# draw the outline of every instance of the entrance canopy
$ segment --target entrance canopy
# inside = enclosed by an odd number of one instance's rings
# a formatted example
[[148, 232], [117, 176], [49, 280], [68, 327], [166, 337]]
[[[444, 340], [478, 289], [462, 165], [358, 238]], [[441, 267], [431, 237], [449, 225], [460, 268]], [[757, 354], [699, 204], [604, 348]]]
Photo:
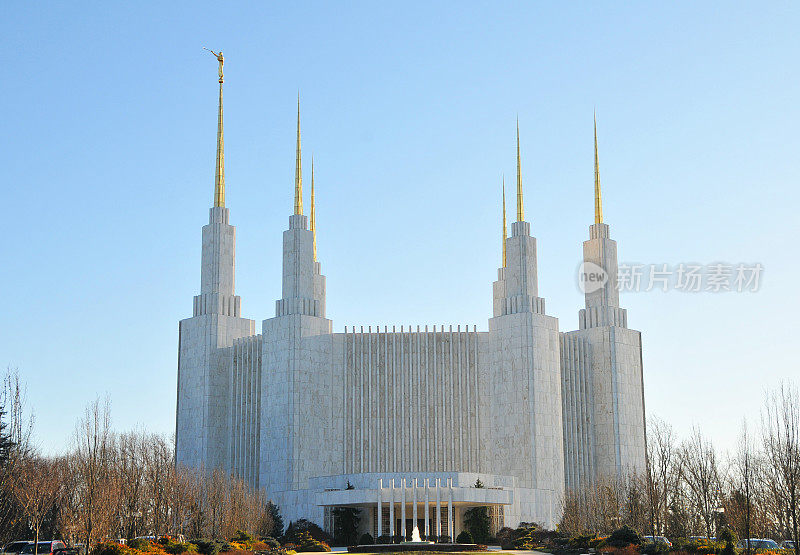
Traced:
[[495, 514], [501, 515], [503, 506], [512, 504], [516, 479], [512, 477], [472, 473], [442, 472], [438, 473], [373, 473], [351, 474], [314, 478], [312, 482], [317, 505], [325, 507], [327, 515], [331, 508], [347, 506], [369, 509], [370, 532], [379, 537], [387, 533], [391, 536], [398, 534], [408, 536], [416, 525], [426, 538], [446, 536], [453, 538], [453, 532], [461, 528], [461, 510], [471, 506], [497, 507]]
[[[377, 503], [379, 491], [382, 502], [399, 504], [404, 502], [411, 505], [414, 494], [420, 502], [427, 491], [430, 501], [434, 500], [438, 490], [440, 502], [444, 503], [451, 502], [455, 505], [509, 505], [513, 503], [513, 490], [516, 486], [516, 477], [511, 477], [486, 474], [453, 472], [437, 472], [433, 473], [371, 473], [349, 474], [313, 478], [309, 488], [316, 491], [316, 504], [323, 506], [346, 506], [373, 505]], [[475, 487], [479, 480], [483, 487], [479, 488]]]

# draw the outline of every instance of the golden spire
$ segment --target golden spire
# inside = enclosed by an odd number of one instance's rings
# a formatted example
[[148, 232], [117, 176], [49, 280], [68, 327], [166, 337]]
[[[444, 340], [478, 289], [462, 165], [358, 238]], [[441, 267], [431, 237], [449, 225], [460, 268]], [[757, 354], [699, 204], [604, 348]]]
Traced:
[[506, 247], [507, 230], [506, 219], [506, 202], [505, 198], [504, 175], [502, 181], [502, 211], [503, 215], [502, 238], [502, 267], [504, 268], [507, 266]]
[[204, 47], [216, 57], [219, 63], [218, 73], [219, 77], [219, 95], [218, 118], [217, 143], [215, 178], [214, 207], [225, 207], [224, 156], [223, 112], [223, 81], [224, 83], [223, 70], [224, 58], [222, 52], [217, 53]]
[[598, 151], [597, 136], [596, 113], [595, 111], [594, 118], [594, 198], [595, 220], [595, 224], [599, 224], [603, 222], [602, 207], [601, 192], [599, 172], [599, 166]]
[[520, 144], [519, 139], [519, 128], [518, 117], [517, 119], [517, 221], [524, 221], [524, 215], [523, 198], [521, 178]]
[[300, 121], [300, 115], [299, 92], [298, 94], [297, 132], [296, 153], [295, 193], [294, 202], [294, 215], [303, 215], [302, 192], [302, 178], [301, 155]]
[[313, 238], [313, 260], [317, 261], [317, 244], [316, 237], [315, 214], [315, 196], [314, 173], [314, 165], [313, 154], [312, 152], [311, 171], [311, 197], [310, 220], [310, 228]]

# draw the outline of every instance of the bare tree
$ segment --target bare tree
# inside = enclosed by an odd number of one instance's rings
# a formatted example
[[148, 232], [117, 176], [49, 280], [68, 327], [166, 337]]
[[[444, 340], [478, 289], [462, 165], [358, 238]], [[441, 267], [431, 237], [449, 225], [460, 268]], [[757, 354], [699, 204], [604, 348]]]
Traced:
[[780, 536], [785, 538], [789, 537], [790, 519], [786, 509], [784, 489], [779, 478], [776, 474], [774, 465], [764, 455], [764, 461], [759, 467], [758, 482], [761, 493], [760, 499], [764, 518], [769, 525], [763, 528], [771, 533], [756, 534], [757, 537]]
[[56, 524], [61, 538], [67, 541], [70, 546], [78, 542], [80, 536], [79, 511], [80, 496], [78, 493], [80, 489], [80, 480], [74, 464], [74, 455], [69, 455], [58, 460], [61, 467], [62, 489], [63, 490], [58, 502], [57, 519]]
[[110, 469], [110, 463], [112, 452], [112, 437], [110, 429], [110, 407], [107, 399], [101, 404], [99, 398], [87, 407], [83, 418], [79, 421], [75, 434], [75, 452], [72, 459], [80, 484], [78, 491], [78, 517], [87, 550], [100, 532], [106, 532], [109, 528], [111, 512], [112, 485]]
[[[264, 494], [218, 468], [212, 472], [175, 466], [173, 440], [163, 436], [140, 431], [116, 435], [111, 430], [109, 401], [98, 400], [88, 405], [75, 430], [73, 448], [64, 458], [47, 460], [35, 456], [29, 446], [31, 428], [24, 403], [23, 388], [16, 373], [8, 373], [3, 379], [0, 398], [10, 410], [13, 435], [20, 448], [15, 447], [15, 474], [7, 474], [9, 464], [0, 464], [0, 520], [0, 541], [13, 534], [27, 532], [27, 525], [38, 535], [46, 533], [49, 520], [53, 517], [52, 526], [71, 544], [82, 542], [88, 552], [98, 542], [113, 534], [117, 537], [141, 535], [181, 534], [196, 537], [230, 538], [239, 529], [265, 536], [274, 527]], [[14, 507], [5, 519], [3, 507]], [[18, 529], [8, 526], [8, 522], [21, 523]], [[56, 494], [47, 485], [55, 487]]]
[[0, 544], [13, 539], [15, 535], [27, 530], [20, 529], [21, 524], [24, 520], [18, 503], [11, 490], [15, 468], [20, 462], [34, 455], [31, 446], [31, 438], [33, 430], [34, 417], [27, 407], [26, 391], [18, 370], [8, 367], [2, 377], [0, 384], [0, 407], [5, 413], [7, 425], [4, 431], [9, 437], [11, 444], [5, 461], [0, 468]]
[[43, 522], [48, 513], [54, 509], [62, 490], [61, 466], [55, 461], [39, 458], [29, 457], [21, 461], [16, 465], [11, 489], [21, 508], [34, 535], [34, 555], [38, 554], [38, 541]]
[[691, 505], [695, 512], [701, 519], [707, 536], [712, 537], [712, 531], [715, 527], [715, 514], [720, 506], [720, 478], [716, 455], [713, 446], [709, 440], [705, 439], [696, 427], [688, 440], [684, 442], [680, 452], [681, 460], [681, 476], [686, 486]]
[[650, 516], [651, 535], [661, 535], [664, 531], [664, 520], [668, 509], [670, 497], [674, 488], [675, 468], [678, 462], [676, 443], [673, 430], [670, 426], [660, 419], [652, 417], [647, 427], [648, 432], [646, 476], [647, 494]]
[[122, 535], [127, 538], [132, 538], [144, 534], [145, 530], [143, 526], [144, 516], [143, 501], [145, 497], [144, 474], [144, 460], [145, 441], [141, 433], [122, 433], [116, 440], [116, 470], [117, 488], [119, 492], [117, 512]]
[[16, 444], [17, 452], [21, 455], [31, 454], [31, 439], [35, 418], [27, 406], [27, 398], [25, 386], [21, 379], [19, 369], [8, 367], [2, 379], [2, 389], [0, 389], [0, 405], [8, 412], [9, 420], [9, 429], [12, 441]]
[[144, 481], [147, 497], [150, 501], [149, 508], [149, 522], [151, 533], [157, 535], [166, 533], [169, 526], [169, 516], [171, 505], [171, 484], [174, 479], [175, 468], [171, 443], [163, 436], [151, 434], [144, 437], [145, 448], [143, 461]]
[[574, 535], [593, 533], [607, 534], [620, 527], [626, 525], [638, 530], [643, 530], [647, 517], [647, 511], [645, 479], [634, 474], [624, 474], [620, 476], [601, 476], [592, 481], [588, 481], [577, 488], [569, 490], [565, 494], [562, 517], [557, 529]]
[[209, 521], [211, 537], [217, 538], [222, 537], [224, 520], [229, 507], [230, 494], [228, 477], [222, 470], [217, 468], [205, 476], [204, 485], [205, 499]]
[[791, 538], [794, 542], [795, 555], [800, 555], [800, 543], [798, 539], [798, 506], [800, 502], [800, 402], [796, 388], [784, 383], [778, 390], [768, 395], [765, 405], [763, 428], [764, 449], [770, 470], [771, 477], [774, 481], [782, 498], [783, 506], [787, 513], [787, 524]]
[[[744, 536], [747, 555], [751, 552], [750, 540], [752, 532], [753, 509], [757, 468], [752, 439], [749, 434], [746, 420], [743, 420], [739, 443], [738, 450], [731, 464], [732, 468], [731, 477], [732, 489], [730, 497], [739, 502], [735, 504], [739, 510], [742, 523], [740, 531]], [[732, 517], [730, 515], [731, 511], [727, 511], [729, 515], [729, 522]]]

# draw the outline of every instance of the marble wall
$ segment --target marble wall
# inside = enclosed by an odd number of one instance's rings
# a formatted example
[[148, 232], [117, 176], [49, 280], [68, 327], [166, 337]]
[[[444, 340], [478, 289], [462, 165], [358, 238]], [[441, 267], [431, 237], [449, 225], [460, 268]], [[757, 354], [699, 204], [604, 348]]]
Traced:
[[479, 369], [479, 341], [475, 326], [470, 330], [465, 326], [411, 330], [403, 326], [399, 328], [351, 332], [336, 336], [344, 345], [343, 375], [344, 397], [344, 472], [445, 471], [474, 471], [479, 468], [480, 444], [478, 433], [478, 405], [480, 396]]

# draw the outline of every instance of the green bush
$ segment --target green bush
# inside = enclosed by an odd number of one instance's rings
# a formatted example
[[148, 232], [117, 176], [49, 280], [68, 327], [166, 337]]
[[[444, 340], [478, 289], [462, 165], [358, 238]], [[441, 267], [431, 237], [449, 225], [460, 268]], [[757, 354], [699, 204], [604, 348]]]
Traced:
[[672, 547], [672, 551], [687, 551], [686, 546], [689, 542], [689, 540], [685, 538], [681, 537], [671, 539]]
[[451, 537], [448, 535], [440, 535], [438, 539], [438, 543], [451, 543]]
[[92, 555], [124, 555], [126, 551], [124, 547], [118, 544], [114, 543], [101, 543], [96, 546], [92, 552]]
[[497, 542], [503, 550], [508, 550], [513, 549], [513, 542], [515, 530], [509, 527], [504, 527], [497, 531], [496, 538]]
[[326, 532], [316, 524], [306, 519], [300, 519], [295, 522], [291, 522], [287, 528], [284, 537], [285, 543], [289, 543], [300, 544], [299, 538], [304, 532], [308, 533], [316, 540], [330, 545], [333, 539], [331, 535]]
[[189, 542], [194, 545], [195, 545], [198, 552], [202, 555], [218, 555], [224, 546], [225, 544], [214, 540], [206, 539], [196, 539]]
[[468, 530], [463, 530], [456, 538], [456, 543], [463, 544], [470, 544], [474, 543], [472, 536]]
[[553, 545], [557, 547], [564, 548], [569, 546], [570, 538], [563, 536], [555, 536], [550, 540]]
[[645, 544], [641, 547], [641, 551], [642, 555], [661, 555], [671, 552], [670, 546], [665, 543], [660, 541], [654, 542], [649, 542]]
[[721, 552], [724, 555], [735, 555], [736, 551], [734, 545], [737, 541], [737, 538], [735, 534], [731, 529], [726, 527], [719, 534], [717, 540], [725, 544]]
[[607, 546], [623, 548], [631, 545], [640, 545], [642, 542], [640, 535], [632, 528], [626, 525], [621, 528], [616, 530], [609, 536]]
[[487, 544], [491, 534], [490, 518], [488, 512], [488, 507], [483, 506], [481, 507], [473, 507], [465, 511], [464, 516], [464, 525], [466, 529], [470, 534], [473, 539], [472, 543]]
[[255, 537], [253, 535], [245, 531], [237, 529], [236, 533], [230, 540], [234, 542], [244, 543], [252, 541]]
[[552, 530], [546, 530], [534, 523], [522, 523], [519, 528], [513, 531], [512, 549], [533, 550], [543, 546], [550, 550], [563, 548], [569, 543], [569, 539], [559, 532]]
[[128, 547], [137, 550], [146, 552], [152, 550], [152, 546], [150, 541], [144, 538], [136, 538], [131, 540], [127, 543]]
[[534, 529], [522, 529], [523, 534], [518, 533], [522, 531], [518, 529], [514, 539], [513, 538], [512, 544], [514, 549], [533, 550], [536, 544], [533, 535]]
[[299, 532], [297, 536], [298, 552], [330, 552], [331, 550], [329, 546], [325, 543], [314, 539], [310, 532]]
[[360, 545], [369, 545], [374, 544], [374, 540], [370, 533], [365, 533], [360, 537], [359, 542]]
[[267, 545], [272, 549], [276, 549], [280, 547], [280, 542], [276, 539], [270, 536], [265, 536], [261, 541]]
[[164, 550], [171, 555], [179, 555], [183, 553], [196, 553], [198, 550], [196, 546], [190, 543], [171, 542], [171, 541], [164, 546]]
[[569, 539], [568, 544], [571, 548], [576, 549], [589, 549], [591, 541], [596, 538], [596, 534], [586, 534], [582, 535], [574, 536]]
[[736, 543], [738, 538], [734, 532], [730, 528], [726, 527], [719, 533], [717, 539], [719, 542], [728, 543], [728, 542], [732, 543]]
[[379, 544], [391, 544], [392, 542], [392, 536], [388, 535], [389, 534], [385, 534], [380, 536], [376, 539], [376, 543]]

